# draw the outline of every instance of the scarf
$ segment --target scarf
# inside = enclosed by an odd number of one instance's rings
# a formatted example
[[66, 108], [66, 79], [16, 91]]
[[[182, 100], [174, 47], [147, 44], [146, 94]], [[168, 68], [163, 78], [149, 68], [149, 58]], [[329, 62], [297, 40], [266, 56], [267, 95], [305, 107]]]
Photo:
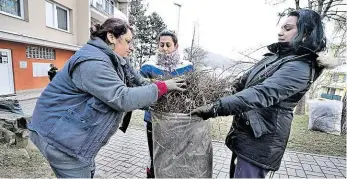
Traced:
[[158, 52], [156, 56], [157, 60], [157, 65], [164, 67], [164, 68], [170, 70], [168, 71], [173, 71], [178, 64], [180, 60], [180, 55], [178, 51], [179, 50], [177, 50], [169, 54], [167, 54], [162, 52]]

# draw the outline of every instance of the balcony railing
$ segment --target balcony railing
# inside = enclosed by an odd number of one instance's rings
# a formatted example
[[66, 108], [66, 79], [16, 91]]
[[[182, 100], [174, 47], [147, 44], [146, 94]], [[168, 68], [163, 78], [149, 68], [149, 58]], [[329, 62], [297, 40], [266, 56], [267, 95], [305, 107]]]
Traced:
[[113, 0], [91, 0], [91, 5], [98, 10], [103, 13], [110, 16], [113, 16], [116, 8], [116, 2]]
[[321, 95], [322, 98], [333, 100], [341, 101], [341, 99], [342, 97], [338, 95], [335, 95], [323, 93]]

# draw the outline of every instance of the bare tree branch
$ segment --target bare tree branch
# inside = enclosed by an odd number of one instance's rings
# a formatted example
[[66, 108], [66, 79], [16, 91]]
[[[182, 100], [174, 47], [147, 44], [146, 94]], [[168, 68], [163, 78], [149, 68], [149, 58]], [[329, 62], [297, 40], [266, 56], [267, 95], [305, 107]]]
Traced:
[[295, 0], [296, 10], [299, 10], [300, 8], [300, 0]]
[[329, 9], [330, 9], [333, 2], [333, 0], [330, 0], [324, 10], [323, 14], [321, 15], [322, 17], [323, 20], [326, 15]]
[[254, 58], [249, 56], [249, 55], [241, 53], [242, 52], [236, 52], [246, 57], [255, 61], [259, 61], [258, 60]]
[[[312, 4], [308, 4], [308, 6], [306, 7], [303, 8], [305, 9], [309, 9], [314, 10], [316, 9], [313, 9], [318, 7], [318, 5], [315, 1], [309, 0], [308, 1]], [[342, 1], [338, 0], [340, 1], [333, 1], [335, 0], [331, 1], [333, 2], [331, 6], [330, 5], [330, 9], [333, 7], [339, 6], [343, 6], [347, 4], [342, 3]], [[328, 3], [324, 3], [325, 7]]]
[[287, 0], [279, 0], [279, 1], [274, 3], [270, 2], [272, 0], [265, 0], [265, 3], [268, 4], [275, 6], [279, 4], [283, 3]]
[[312, 11], [312, 0], [308, 0], [308, 9], [311, 9]]
[[321, 15], [322, 13], [323, 6], [324, 4], [324, 0], [319, 0], [317, 1], [318, 5], [317, 13]]

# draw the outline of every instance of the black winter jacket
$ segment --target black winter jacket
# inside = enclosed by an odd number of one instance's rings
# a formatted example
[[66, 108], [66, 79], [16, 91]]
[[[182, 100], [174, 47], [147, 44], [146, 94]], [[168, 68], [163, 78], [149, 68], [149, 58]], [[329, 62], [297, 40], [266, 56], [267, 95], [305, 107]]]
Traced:
[[241, 77], [235, 81], [233, 87], [236, 93], [235, 94], [221, 99], [221, 107], [218, 112], [220, 115], [234, 115], [233, 123], [226, 140], [226, 144], [237, 156], [242, 158], [251, 163], [268, 170], [278, 171], [288, 140], [290, 133], [291, 125], [293, 118], [293, 110], [299, 101], [309, 89], [311, 84], [320, 74], [323, 68], [318, 66], [316, 60], [318, 56], [313, 52], [302, 47], [295, 51], [290, 48], [288, 43], [275, 43], [267, 47], [273, 53], [265, 54], [264, 58], [249, 71]]

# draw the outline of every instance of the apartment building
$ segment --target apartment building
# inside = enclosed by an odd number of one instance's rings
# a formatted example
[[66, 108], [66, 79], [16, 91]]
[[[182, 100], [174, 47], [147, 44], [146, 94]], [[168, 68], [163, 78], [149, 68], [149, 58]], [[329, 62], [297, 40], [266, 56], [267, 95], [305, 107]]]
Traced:
[[123, 13], [127, 16], [128, 4], [127, 0], [0, 0], [0, 85], [0, 95], [8, 95], [13, 94], [20, 90], [27, 90], [39, 88], [44, 88], [49, 82], [47, 72], [51, 63], [61, 69], [65, 63], [89, 38], [89, 29], [92, 23], [101, 23], [110, 17]]
[[347, 88], [347, 64], [345, 63], [343, 63], [336, 68], [330, 71], [327, 78], [326, 79], [327, 82], [323, 85], [322, 85], [320, 98], [321, 97], [322, 98], [328, 99], [341, 101], [345, 94], [346, 94]]

